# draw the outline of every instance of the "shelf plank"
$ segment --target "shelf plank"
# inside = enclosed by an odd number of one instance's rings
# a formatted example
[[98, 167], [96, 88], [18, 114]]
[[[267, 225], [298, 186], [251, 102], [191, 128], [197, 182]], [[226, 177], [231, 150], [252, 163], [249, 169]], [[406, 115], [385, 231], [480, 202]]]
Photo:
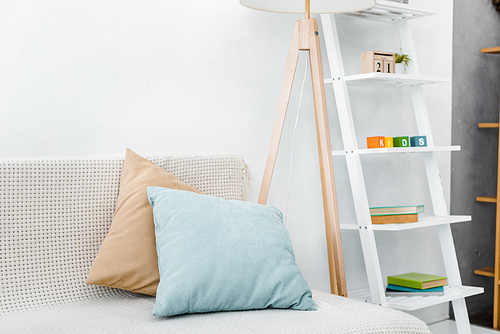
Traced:
[[[450, 301], [475, 295], [480, 294], [484, 292], [484, 288], [480, 287], [464, 286], [444, 286], [444, 296], [406, 297], [386, 297], [386, 304], [385, 306], [405, 311], [412, 311]], [[371, 303], [371, 299], [369, 289], [363, 289], [357, 290], [348, 293], [349, 298], [351, 298]]]
[[479, 123], [478, 126], [480, 128], [499, 128], [499, 123]]
[[489, 48], [482, 48], [481, 51], [482, 53], [495, 54], [500, 54], [500, 47], [491, 47]]
[[406, 153], [414, 153], [437, 152], [443, 152], [460, 151], [460, 145], [455, 145], [453, 146], [445, 146], [411, 147], [397, 147], [387, 148], [365, 149], [359, 149], [356, 151], [349, 152], [344, 150], [332, 151], [332, 156], [338, 156], [356, 153], [362, 155], [383, 154]]
[[[445, 77], [425, 76], [418, 75], [402, 74], [386, 73], [374, 72], [370, 73], [358, 74], [345, 76], [344, 79], [349, 86], [358, 86], [381, 87], [405, 87], [441, 83], [446, 83], [450, 82], [450, 79]], [[334, 83], [335, 78], [325, 79], [325, 83]]]
[[436, 13], [423, 9], [419, 9], [407, 4], [397, 3], [389, 1], [378, 0], [375, 6], [367, 10], [339, 14], [341, 15], [366, 19], [385, 22], [397, 22], [411, 19], [420, 18], [431, 15]]
[[483, 276], [494, 277], [494, 268], [492, 267], [486, 267], [484, 268], [476, 269], [474, 270], [474, 274], [475, 274]]
[[394, 147], [390, 148], [370, 149], [359, 149], [357, 153], [361, 155], [376, 154], [399, 153], [414, 153], [433, 152], [437, 152], [460, 151], [460, 145], [455, 146], [423, 147]]
[[476, 196], [476, 201], [479, 202], [496, 203], [497, 201], [497, 196], [478, 196], [477, 198]]
[[[421, 215], [423, 216], [419, 216], [419, 221], [414, 223], [386, 224], [372, 224], [371, 227], [374, 231], [399, 231], [415, 229], [441, 225], [471, 221], [472, 217], [469, 215], [461, 215], [439, 216]], [[344, 230], [358, 230], [359, 226], [354, 222], [352, 223], [341, 223], [340, 228]]]

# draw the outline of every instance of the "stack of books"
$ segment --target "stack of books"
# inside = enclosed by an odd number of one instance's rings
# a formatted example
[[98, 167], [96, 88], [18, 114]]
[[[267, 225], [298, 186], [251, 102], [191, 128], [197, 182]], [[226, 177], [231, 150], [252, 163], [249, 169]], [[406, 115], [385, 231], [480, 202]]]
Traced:
[[405, 223], [418, 222], [418, 213], [424, 212], [424, 205], [418, 205], [416, 206], [400, 206], [378, 207], [374, 207], [370, 208], [370, 212], [372, 224], [382, 224], [401, 223]]
[[444, 295], [444, 287], [447, 283], [447, 277], [412, 272], [410, 273], [386, 277], [388, 285], [386, 289], [386, 296], [440, 296]]

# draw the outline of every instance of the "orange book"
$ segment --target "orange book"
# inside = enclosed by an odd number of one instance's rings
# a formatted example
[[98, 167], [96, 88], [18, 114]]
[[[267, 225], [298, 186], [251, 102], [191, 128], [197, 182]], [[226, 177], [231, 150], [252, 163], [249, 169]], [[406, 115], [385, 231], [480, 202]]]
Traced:
[[416, 213], [415, 214], [411, 214], [389, 215], [383, 215], [371, 216], [372, 224], [381, 224], [402, 223], [407, 223], [418, 222], [418, 214]]

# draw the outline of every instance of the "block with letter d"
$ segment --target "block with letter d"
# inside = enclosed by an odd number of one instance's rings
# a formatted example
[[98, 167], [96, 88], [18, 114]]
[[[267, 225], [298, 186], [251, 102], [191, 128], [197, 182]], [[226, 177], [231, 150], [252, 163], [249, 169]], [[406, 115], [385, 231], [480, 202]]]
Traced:
[[410, 147], [409, 137], [407, 136], [404, 136], [400, 137], [394, 137], [393, 139], [393, 143], [394, 147]]
[[367, 137], [367, 146], [369, 149], [372, 148], [384, 148], [385, 146], [385, 137], [383, 136], [375, 136], [373, 137]]
[[427, 143], [426, 136], [414, 136], [410, 138], [410, 143], [412, 147], [426, 147], [427, 145]]

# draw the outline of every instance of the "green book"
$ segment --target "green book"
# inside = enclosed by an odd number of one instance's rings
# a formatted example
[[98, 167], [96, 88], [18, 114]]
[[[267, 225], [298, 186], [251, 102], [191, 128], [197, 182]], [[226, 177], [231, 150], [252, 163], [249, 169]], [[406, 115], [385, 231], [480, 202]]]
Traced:
[[390, 284], [418, 289], [426, 289], [441, 286], [447, 285], [447, 277], [418, 273], [412, 272], [409, 273], [387, 277], [387, 283]]

